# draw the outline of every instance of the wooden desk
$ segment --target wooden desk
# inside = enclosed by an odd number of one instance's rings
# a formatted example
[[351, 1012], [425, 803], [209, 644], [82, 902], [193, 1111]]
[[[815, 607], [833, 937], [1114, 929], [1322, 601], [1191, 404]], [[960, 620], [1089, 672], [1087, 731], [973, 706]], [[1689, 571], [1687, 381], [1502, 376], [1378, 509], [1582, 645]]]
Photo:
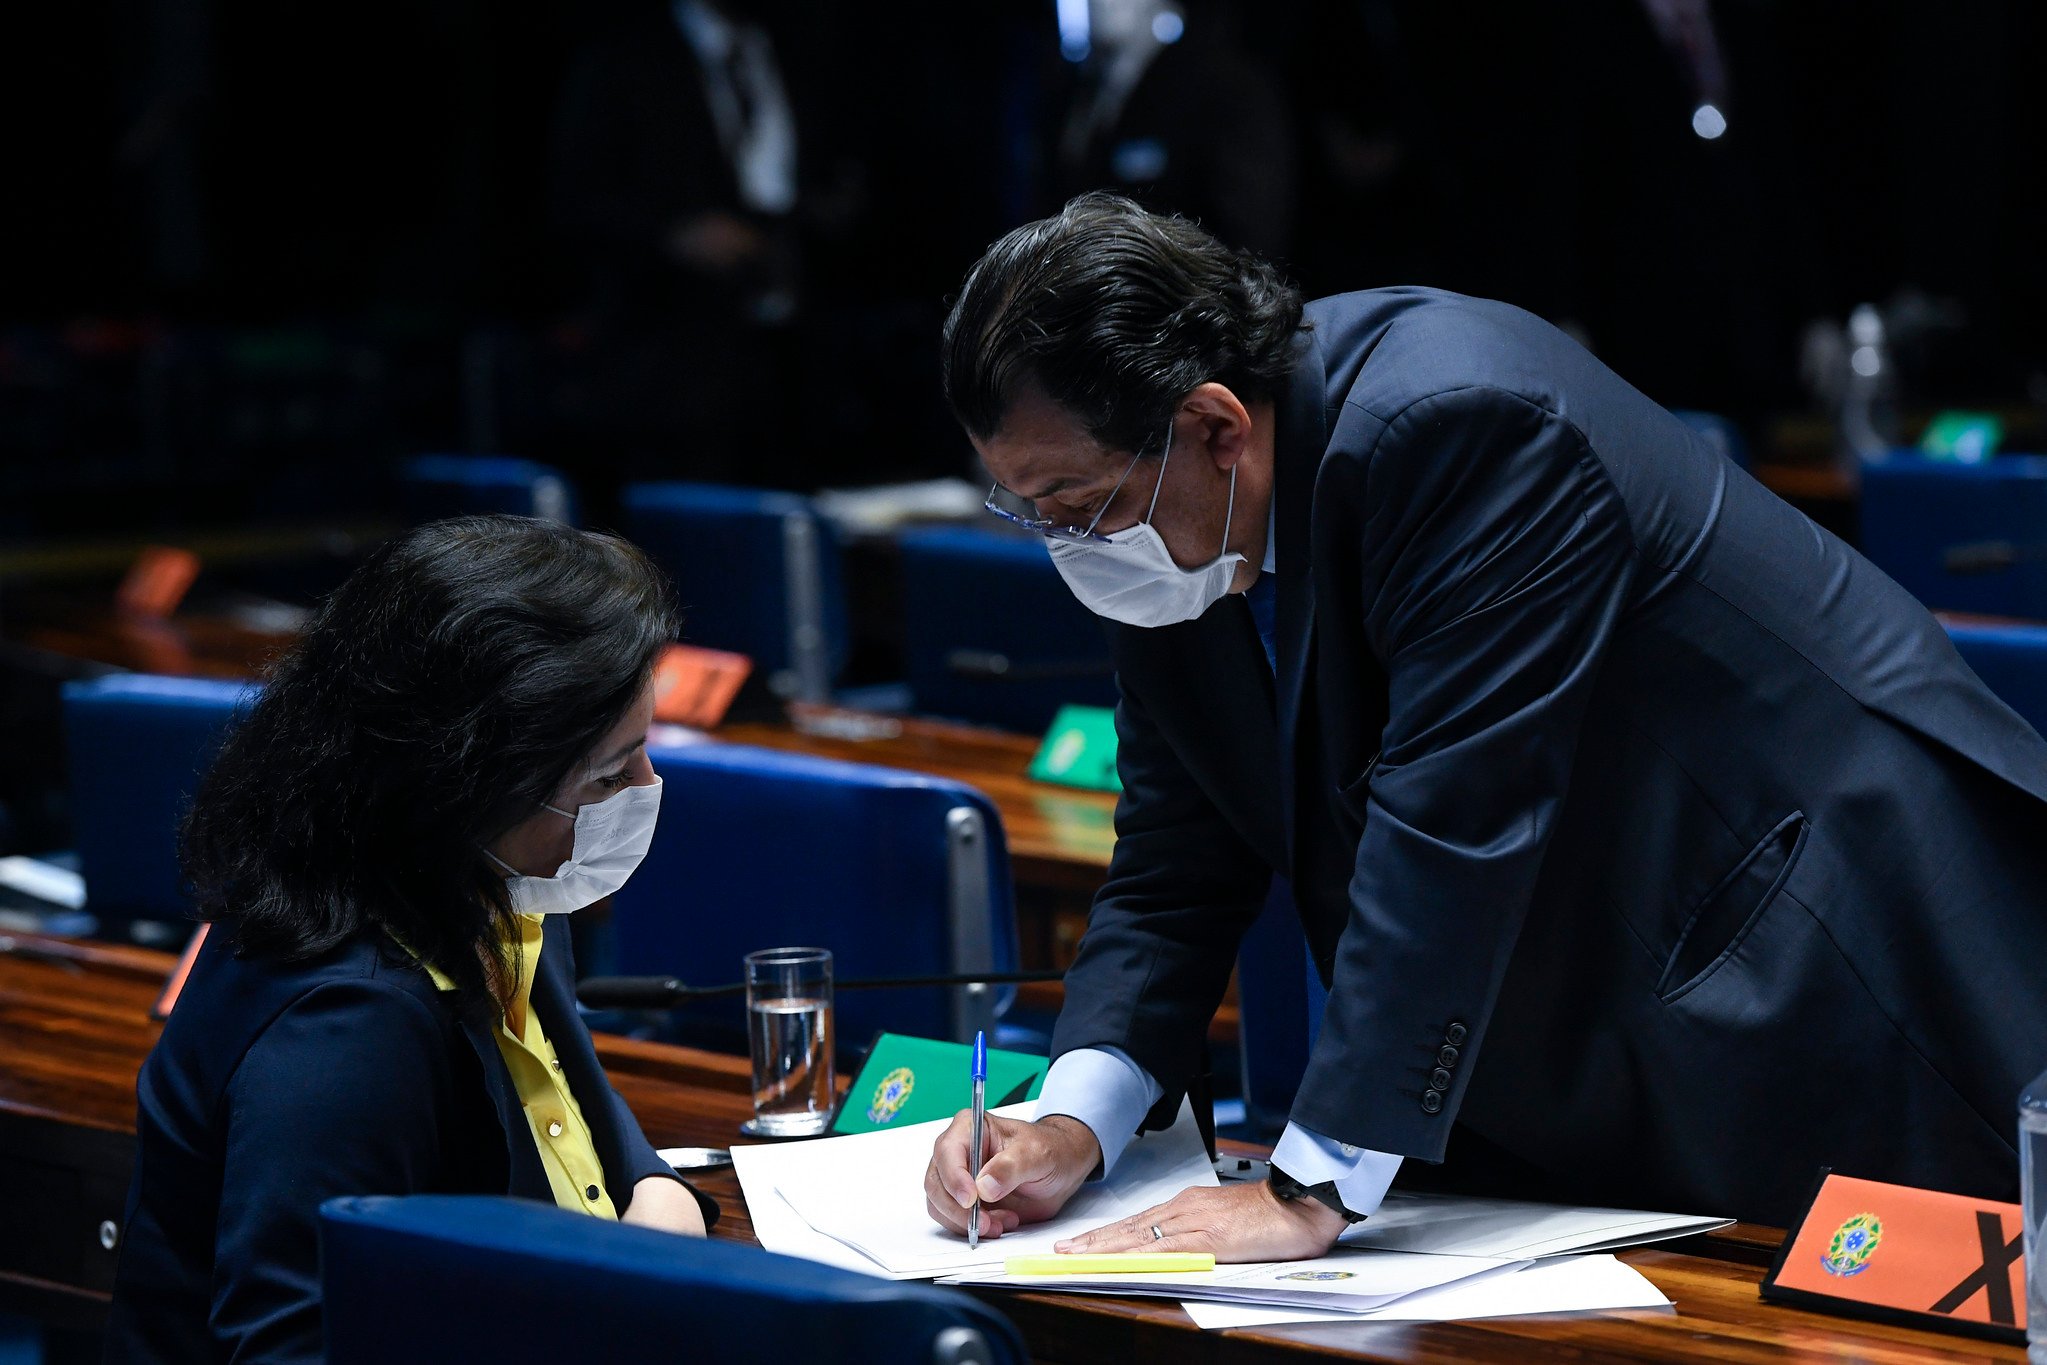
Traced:
[[[1221, 1365], [1345, 1358], [1390, 1362], [1665, 1361], [2023, 1361], [2021, 1349], [1790, 1310], [1761, 1302], [1755, 1289], [1779, 1233], [1740, 1226], [1718, 1235], [1623, 1255], [1677, 1303], [1677, 1310], [1442, 1324], [1335, 1324], [1201, 1334], [1170, 1302], [987, 1291], [986, 1298], [1020, 1327], [1036, 1359], [1083, 1365], [1169, 1360]], [[119, 1221], [133, 1157], [134, 1082], [138, 1066], [159, 1032], [146, 1013], [172, 958], [145, 950], [18, 936], [0, 939], [0, 1078], [0, 1227], [0, 1308], [86, 1329], [104, 1319], [115, 1254], [100, 1247], [100, 1223]], [[745, 1059], [599, 1036], [598, 1049], [612, 1078], [656, 1145], [730, 1145], [750, 1110]], [[729, 1171], [702, 1181], [724, 1210], [717, 1235], [751, 1241], [750, 1222]]]

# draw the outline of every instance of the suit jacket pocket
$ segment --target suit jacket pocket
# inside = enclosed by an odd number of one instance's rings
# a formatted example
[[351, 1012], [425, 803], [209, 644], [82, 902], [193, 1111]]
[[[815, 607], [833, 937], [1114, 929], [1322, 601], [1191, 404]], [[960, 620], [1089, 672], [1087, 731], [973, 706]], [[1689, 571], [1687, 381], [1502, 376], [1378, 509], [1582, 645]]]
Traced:
[[1706, 896], [1688, 917], [1655, 988], [1662, 1002], [1673, 1003], [1710, 977], [1737, 948], [1780, 891], [1805, 846], [1809, 827], [1802, 812], [1795, 812], [1774, 826]]

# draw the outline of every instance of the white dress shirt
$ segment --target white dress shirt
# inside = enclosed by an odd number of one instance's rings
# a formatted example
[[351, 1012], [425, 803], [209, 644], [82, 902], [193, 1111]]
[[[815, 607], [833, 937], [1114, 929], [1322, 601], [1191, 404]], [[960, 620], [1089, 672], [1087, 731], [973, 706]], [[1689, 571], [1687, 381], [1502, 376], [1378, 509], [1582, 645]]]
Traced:
[[[788, 213], [796, 203], [797, 128], [767, 33], [757, 25], [735, 23], [701, 0], [677, 0], [674, 9], [676, 22], [697, 55], [716, 128], [735, 175], [740, 198], [750, 210], [770, 214]], [[742, 101], [737, 82], [744, 82], [746, 99]]]

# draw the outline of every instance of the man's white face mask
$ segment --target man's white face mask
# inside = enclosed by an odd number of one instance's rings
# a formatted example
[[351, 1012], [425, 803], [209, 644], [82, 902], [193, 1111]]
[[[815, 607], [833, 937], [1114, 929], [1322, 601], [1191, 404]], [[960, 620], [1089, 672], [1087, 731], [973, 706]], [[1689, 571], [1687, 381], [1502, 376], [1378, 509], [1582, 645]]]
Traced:
[[575, 822], [572, 855], [551, 877], [524, 876], [485, 849], [485, 855], [508, 873], [507, 886], [514, 911], [523, 914], [557, 914], [573, 912], [616, 892], [624, 885], [648, 851], [658, 816], [662, 784], [658, 776], [652, 784], [628, 787], [600, 802], [583, 805], [572, 813], [543, 803], [544, 809]]
[[1047, 539], [1048, 550], [1057, 570], [1081, 603], [1097, 614], [1136, 627], [1157, 627], [1195, 619], [1228, 592], [1244, 556], [1226, 550], [1234, 502], [1235, 466], [1231, 471], [1229, 501], [1220, 553], [1214, 560], [1192, 569], [1182, 569], [1173, 559], [1152, 521], [1174, 435], [1170, 423], [1159, 476], [1151, 505], [1140, 523], [1106, 537], [1083, 540]]

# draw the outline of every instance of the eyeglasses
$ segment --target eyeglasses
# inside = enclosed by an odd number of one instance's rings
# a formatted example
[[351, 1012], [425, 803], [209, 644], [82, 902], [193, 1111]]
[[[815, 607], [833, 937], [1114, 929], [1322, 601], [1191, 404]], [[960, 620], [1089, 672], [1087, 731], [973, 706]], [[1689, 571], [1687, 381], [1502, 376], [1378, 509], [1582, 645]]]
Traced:
[[[1020, 527], [1050, 539], [1072, 543], [1110, 543], [1114, 533], [1096, 533], [1095, 528], [1143, 457], [1145, 452], [1139, 451], [1085, 528], [1059, 524], [1052, 519], [1035, 516], [1036, 507], [1030, 500], [997, 484], [993, 485], [984, 503], [985, 510]], [[1172, 430], [1169, 424], [1165, 442], [1165, 455], [1171, 452]]]

